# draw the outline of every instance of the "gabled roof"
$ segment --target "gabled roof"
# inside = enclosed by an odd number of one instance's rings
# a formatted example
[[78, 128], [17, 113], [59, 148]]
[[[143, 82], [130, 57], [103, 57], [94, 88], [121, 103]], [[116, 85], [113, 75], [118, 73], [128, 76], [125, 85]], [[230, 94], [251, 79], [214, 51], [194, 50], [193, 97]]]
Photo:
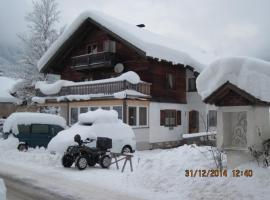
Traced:
[[59, 50], [76, 32], [86, 21], [90, 21], [104, 30], [112, 34], [117, 37], [117, 38], [126, 42], [133, 46], [135, 49], [146, 56], [168, 61], [174, 64], [182, 64], [188, 66], [192, 66], [196, 72], [201, 72], [205, 65], [193, 58], [193, 56], [203, 58], [207, 55], [198, 48], [193, 47], [184, 40], [180, 45], [169, 39], [146, 30], [145, 28], [140, 28], [135, 25], [131, 25], [123, 21], [99, 12], [95, 11], [88, 11], [82, 13], [64, 32], [52, 45], [39, 61], [38, 64], [38, 68], [42, 73], [47, 68], [49, 63], [54, 59]]
[[269, 106], [269, 102], [266, 102], [259, 99], [239, 88], [233, 84], [228, 81], [218, 88], [210, 95], [206, 98], [205, 97], [204, 102], [209, 104], [213, 104], [217, 106], [231, 106], [250, 105], [264, 105]]

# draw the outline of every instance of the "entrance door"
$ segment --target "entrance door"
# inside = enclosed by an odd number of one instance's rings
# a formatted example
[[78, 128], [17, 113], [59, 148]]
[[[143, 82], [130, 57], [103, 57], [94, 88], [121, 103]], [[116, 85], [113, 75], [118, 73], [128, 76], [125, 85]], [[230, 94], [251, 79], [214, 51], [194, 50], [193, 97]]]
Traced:
[[193, 110], [189, 112], [189, 133], [198, 133], [199, 131], [199, 112], [195, 110]]

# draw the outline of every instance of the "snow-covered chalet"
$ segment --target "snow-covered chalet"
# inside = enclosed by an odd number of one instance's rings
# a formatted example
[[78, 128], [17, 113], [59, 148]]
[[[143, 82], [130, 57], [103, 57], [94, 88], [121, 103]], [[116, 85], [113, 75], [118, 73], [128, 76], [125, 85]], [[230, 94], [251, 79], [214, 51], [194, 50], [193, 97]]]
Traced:
[[64, 32], [38, 62], [39, 71], [46, 74], [60, 74], [61, 80], [51, 84], [40, 82], [36, 84], [36, 96], [32, 99], [41, 108], [53, 107], [58, 109], [60, 114], [72, 125], [77, 122], [79, 114], [99, 108], [116, 110], [123, 121], [133, 127], [136, 137], [138, 149], [144, 149], [175, 146], [181, 143], [183, 134], [201, 132], [217, 126], [215, 107], [210, 107], [204, 104], [196, 89], [196, 78], [205, 66], [196, 60], [195, 51], [177, 50], [182, 48], [162, 36], [150, 32], [142, 25], [131, 25], [107, 15], [94, 11], [89, 11], [81, 14]]

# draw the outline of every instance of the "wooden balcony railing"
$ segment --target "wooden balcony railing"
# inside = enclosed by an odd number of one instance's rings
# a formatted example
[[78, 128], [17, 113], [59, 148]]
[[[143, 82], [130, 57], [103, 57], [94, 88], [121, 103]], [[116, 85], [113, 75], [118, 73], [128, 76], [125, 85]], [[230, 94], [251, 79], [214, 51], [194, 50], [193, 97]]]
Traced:
[[74, 95], [79, 95], [96, 94], [113, 95], [114, 93], [129, 89], [130, 90], [134, 90], [143, 94], [151, 96], [150, 95], [151, 84], [150, 83], [142, 82], [137, 84], [133, 84], [127, 81], [119, 81], [115, 82], [102, 83], [92, 84], [86, 84], [70, 86], [63, 86], [57, 94], [50, 95], [46, 95], [42, 93], [38, 88], [36, 91], [36, 96], [42, 97], [51, 96], [55, 97], [59, 96]]
[[88, 54], [76, 56], [72, 57], [72, 68], [78, 70], [85, 69], [89, 69], [99, 67], [108, 67], [112, 66], [115, 58], [115, 54], [111, 52], [107, 52], [101, 52]]

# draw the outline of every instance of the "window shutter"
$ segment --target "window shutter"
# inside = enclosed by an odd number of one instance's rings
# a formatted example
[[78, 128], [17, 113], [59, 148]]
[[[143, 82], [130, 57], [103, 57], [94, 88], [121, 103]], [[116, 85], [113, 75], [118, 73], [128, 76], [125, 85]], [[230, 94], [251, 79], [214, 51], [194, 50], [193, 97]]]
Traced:
[[177, 111], [177, 117], [176, 115], [177, 119], [177, 125], [181, 125], [181, 111]]
[[165, 111], [164, 110], [160, 110], [160, 126], [164, 126], [165, 124]]

